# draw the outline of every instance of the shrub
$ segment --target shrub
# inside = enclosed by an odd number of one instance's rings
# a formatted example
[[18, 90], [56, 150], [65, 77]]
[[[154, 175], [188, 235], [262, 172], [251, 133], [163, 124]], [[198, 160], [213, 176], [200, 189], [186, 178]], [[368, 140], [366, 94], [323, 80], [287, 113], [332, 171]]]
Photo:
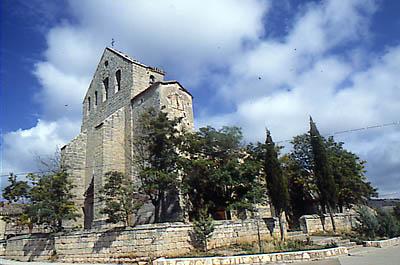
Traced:
[[358, 222], [356, 229], [356, 230], [359, 234], [368, 238], [369, 239], [374, 239], [379, 229], [379, 224], [378, 220], [376, 216], [372, 211], [372, 210], [367, 207], [363, 206], [362, 206], [357, 209], [358, 216], [356, 218]]
[[395, 207], [393, 209], [393, 213], [396, 218], [398, 221], [399, 223], [400, 221], [400, 203], [397, 203]]
[[395, 237], [399, 235], [399, 224], [394, 215], [386, 211], [380, 210], [378, 213], [377, 218], [379, 223], [379, 227], [378, 232], [379, 236], [393, 238], [391, 237]]
[[307, 242], [304, 242], [300, 240], [287, 240], [286, 244], [286, 248], [290, 250], [300, 250], [306, 247], [307, 246]]
[[199, 217], [195, 220], [193, 224], [194, 228], [194, 232], [196, 239], [201, 245], [202, 246], [204, 251], [207, 251], [207, 242], [210, 237], [211, 237], [214, 230], [214, 226], [212, 217], [209, 215], [207, 210], [203, 210], [199, 212]]
[[330, 242], [326, 244], [325, 244], [324, 248], [334, 248], [338, 247], [338, 244], [334, 241], [332, 241]]

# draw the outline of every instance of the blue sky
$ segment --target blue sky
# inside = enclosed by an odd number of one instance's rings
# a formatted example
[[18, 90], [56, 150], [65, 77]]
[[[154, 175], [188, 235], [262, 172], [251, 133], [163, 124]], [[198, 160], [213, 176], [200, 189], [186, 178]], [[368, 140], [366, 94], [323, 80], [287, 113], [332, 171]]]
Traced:
[[[104, 47], [109, 45], [113, 37], [116, 41], [115, 47], [146, 64], [163, 68], [167, 73], [167, 79], [177, 79], [193, 93], [196, 125], [236, 125], [242, 127], [247, 141], [263, 140], [264, 126], [269, 127], [275, 140], [288, 139], [307, 130], [309, 114], [313, 116], [322, 133], [326, 133], [398, 121], [400, 109], [400, 3], [396, 1], [351, 0], [347, 1], [275, 1], [261, 0], [145, 1], [71, 0], [43, 1], [3, 0], [1, 4], [0, 91], [2, 142], [1, 173], [31, 171], [37, 168], [36, 156], [49, 156], [78, 133], [81, 119], [81, 102]], [[368, 161], [368, 177], [379, 189], [382, 195], [399, 197], [400, 183], [400, 126], [389, 126], [381, 128], [342, 134], [336, 139], [346, 142], [346, 147]]]

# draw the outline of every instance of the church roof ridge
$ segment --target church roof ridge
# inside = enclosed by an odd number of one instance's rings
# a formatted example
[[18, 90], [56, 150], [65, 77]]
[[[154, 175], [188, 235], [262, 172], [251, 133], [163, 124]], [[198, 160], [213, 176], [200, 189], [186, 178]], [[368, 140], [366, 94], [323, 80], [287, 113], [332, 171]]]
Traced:
[[193, 95], [183, 86], [177, 81], [175, 80], [168, 80], [166, 81], [158, 81], [154, 83], [147, 88], [142, 91], [136, 95], [132, 98], [130, 99], [133, 101], [145, 93], [149, 92], [148, 91], [153, 89], [159, 86], [160, 85], [177, 84], [179, 85], [179, 87], [193, 98]]
[[131, 62], [132, 63], [136, 64], [154, 71], [159, 73], [163, 75], [165, 75], [165, 71], [159, 68], [146, 65], [133, 58], [126, 54], [111, 47], [106, 47], [106, 49], [118, 55]]

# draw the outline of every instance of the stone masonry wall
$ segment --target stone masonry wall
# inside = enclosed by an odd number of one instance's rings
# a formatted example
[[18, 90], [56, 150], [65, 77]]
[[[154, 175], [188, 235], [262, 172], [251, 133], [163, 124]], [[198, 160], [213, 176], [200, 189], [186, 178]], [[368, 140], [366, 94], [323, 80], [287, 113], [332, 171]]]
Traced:
[[[107, 48], [101, 58], [86, 95], [83, 102], [83, 115], [81, 131], [91, 130], [109, 116], [122, 107], [129, 106], [131, 99], [150, 86], [149, 78], [151, 74], [154, 76], [156, 81], [162, 81], [165, 77], [149, 67], [139, 63], [135, 63], [132, 59], [125, 56], [120, 56], [121, 53], [115, 51]], [[117, 86], [116, 73], [119, 69], [121, 71], [120, 90], [118, 91]], [[108, 77], [109, 83], [108, 95], [106, 98], [106, 93], [103, 82]], [[95, 97], [97, 91], [97, 104], [95, 104]], [[90, 111], [89, 108], [89, 96], [90, 98]]]
[[[62, 159], [62, 164], [67, 167], [69, 173], [72, 181], [75, 187], [72, 191], [75, 197], [75, 202], [79, 210], [83, 209], [84, 205], [84, 194], [86, 190], [85, 180], [86, 156], [86, 144], [87, 138], [85, 133], [80, 133], [77, 137], [72, 140], [69, 144], [63, 147], [61, 151], [63, 160]], [[65, 224], [64, 223], [65, 227], [72, 227], [78, 224], [83, 224], [83, 212], [79, 212], [82, 214], [75, 222], [69, 222]]]
[[182, 125], [181, 129], [190, 131], [194, 131], [194, 117], [192, 105], [192, 97], [187, 93], [180, 89], [177, 83], [173, 83], [161, 85], [159, 90], [160, 96], [160, 103], [163, 108], [163, 111], [168, 113], [169, 118], [183, 118], [181, 124]]
[[[185, 254], [191, 251], [196, 244], [193, 235], [193, 230], [191, 224], [177, 223], [162, 223], [164, 224], [141, 225], [136, 227], [123, 229], [81, 231], [49, 237], [39, 236], [20, 236], [9, 239], [5, 244], [3, 253], [5, 258], [24, 261], [31, 260], [46, 260], [57, 257], [62, 262], [118, 262], [122, 259], [144, 257], [173, 257]], [[209, 248], [221, 247], [239, 243], [257, 242], [257, 221], [251, 219], [242, 221], [216, 221], [213, 235], [209, 242]], [[258, 224], [262, 240], [269, 240], [279, 237], [279, 226], [276, 219], [261, 219]]]
[[95, 224], [104, 223], [106, 216], [100, 213], [103, 206], [99, 199], [100, 190], [107, 180], [104, 178], [104, 174], [110, 171], [117, 171], [125, 173], [125, 155], [126, 151], [125, 149], [126, 145], [125, 140], [125, 108], [121, 108], [105, 119], [102, 124], [101, 128], [98, 128], [96, 134], [90, 139], [94, 142], [92, 146], [95, 153], [94, 159], [95, 165], [94, 171], [97, 178], [94, 181], [94, 218]]
[[[333, 231], [332, 223], [329, 214], [326, 214], [322, 216], [314, 214], [316, 215], [305, 215], [300, 218], [300, 225], [303, 232], [309, 234], [317, 233], [325, 231], [328, 232]], [[356, 219], [354, 214], [346, 213], [338, 213], [334, 215], [334, 219], [337, 232], [338, 231], [349, 231], [356, 226]], [[324, 221], [324, 226], [323, 224]]]
[[[116, 55], [110, 50], [106, 49], [100, 61], [89, 87], [83, 103], [82, 127], [80, 131], [92, 130], [106, 118], [122, 107], [129, 105], [129, 103], [133, 88], [134, 90], [133, 83], [134, 76], [132, 63], [128, 60]], [[121, 82], [119, 92], [116, 88], [116, 78], [115, 74], [117, 70], [121, 70]], [[107, 98], [103, 82], [107, 77], [109, 81]], [[89, 96], [90, 98], [90, 111], [89, 108]], [[96, 102], [96, 92], [97, 94], [97, 105]]]

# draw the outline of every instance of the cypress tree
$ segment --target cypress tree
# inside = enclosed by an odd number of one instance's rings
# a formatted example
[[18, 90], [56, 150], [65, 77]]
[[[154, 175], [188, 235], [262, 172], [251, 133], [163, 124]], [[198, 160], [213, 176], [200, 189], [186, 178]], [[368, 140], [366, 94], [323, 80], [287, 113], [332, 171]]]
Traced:
[[310, 115], [310, 132], [312, 151], [314, 159], [314, 171], [316, 182], [319, 192], [319, 197], [322, 210], [323, 212], [326, 208], [330, 215], [331, 220], [332, 224], [333, 230], [336, 231], [336, 229], [333, 216], [333, 212], [337, 204], [336, 187], [331, 167], [329, 162], [327, 153], [325, 145], [323, 139], [318, 130]]
[[283, 174], [283, 170], [282, 170], [278, 156], [277, 150], [270, 134], [269, 130], [266, 130], [265, 155], [265, 163], [264, 167], [265, 171], [268, 192], [271, 202], [274, 207], [276, 216], [279, 218], [280, 229], [281, 233], [281, 240], [284, 240], [284, 226], [282, 218], [283, 212], [288, 209], [289, 200], [288, 185], [287, 180]]

